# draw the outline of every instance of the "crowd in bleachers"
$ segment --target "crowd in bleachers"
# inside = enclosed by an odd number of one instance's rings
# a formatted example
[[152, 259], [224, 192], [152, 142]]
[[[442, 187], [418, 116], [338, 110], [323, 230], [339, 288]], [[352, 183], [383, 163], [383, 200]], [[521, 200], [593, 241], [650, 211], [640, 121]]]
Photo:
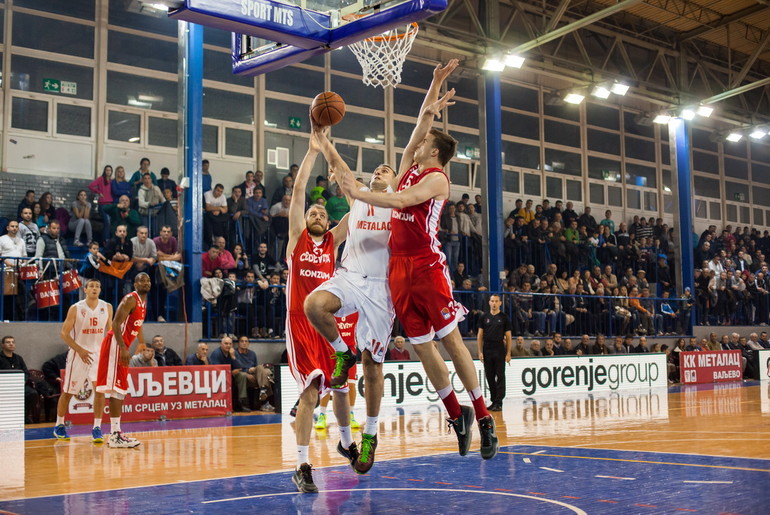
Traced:
[[[746, 227], [733, 232], [730, 226], [719, 235], [713, 225], [700, 236], [695, 253], [695, 290], [676, 298], [672, 260], [674, 256], [673, 230], [660, 219], [635, 216], [629, 223], [613, 220], [611, 210], [598, 223], [588, 206], [579, 214], [571, 202], [519, 200], [506, 218], [502, 236], [505, 268], [504, 309], [512, 319], [517, 334], [540, 336], [561, 332], [565, 334], [652, 335], [686, 334], [691, 324], [767, 323], [770, 301], [770, 282], [764, 257], [770, 247], [770, 235]], [[166, 167], [156, 177], [149, 159], [143, 158], [138, 169], [127, 179], [124, 167], [105, 166], [101, 175], [71, 201], [68, 207], [54, 205], [52, 193], [28, 191], [18, 206], [16, 217], [8, 216], [7, 235], [0, 237], [0, 255], [11, 260], [30, 257], [59, 260], [39, 275], [48, 279], [68, 268], [75, 268], [83, 277], [101, 277], [107, 285], [104, 296], [116, 302], [139, 271], [149, 271], [154, 279], [149, 320], [179, 319], [167, 294], [181, 286], [182, 254], [176, 239], [178, 231], [179, 190]], [[246, 334], [257, 337], [281, 337], [284, 316], [285, 248], [288, 229], [288, 212], [296, 164], [271, 193], [264, 188], [262, 171], [250, 172], [227, 194], [223, 185], [214, 181], [205, 160], [202, 175], [204, 244], [202, 294], [206, 302], [207, 335]], [[482, 263], [482, 196], [476, 195], [473, 203], [466, 193], [459, 202], [448, 202], [440, 221], [439, 235], [458, 297], [472, 312], [461, 328], [468, 337], [476, 333], [477, 318], [486, 308]], [[339, 189], [320, 175], [304, 202], [325, 204], [334, 223], [350, 209]], [[30, 312], [30, 293], [23, 302], [4, 299], [4, 319], [56, 319]]]

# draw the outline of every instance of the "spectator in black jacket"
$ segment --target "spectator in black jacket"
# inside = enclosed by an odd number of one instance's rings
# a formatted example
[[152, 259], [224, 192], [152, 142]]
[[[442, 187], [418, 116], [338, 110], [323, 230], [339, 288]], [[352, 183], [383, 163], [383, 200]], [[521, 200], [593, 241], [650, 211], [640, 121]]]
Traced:
[[42, 371], [49, 383], [53, 386], [55, 393], [60, 393], [62, 380], [61, 377], [61, 370], [65, 370], [68, 351], [56, 355], [44, 363], [42, 367]]
[[182, 366], [182, 361], [178, 354], [172, 349], [165, 346], [164, 337], [157, 335], [152, 338], [152, 345], [155, 350], [155, 358], [159, 367], [168, 366]]

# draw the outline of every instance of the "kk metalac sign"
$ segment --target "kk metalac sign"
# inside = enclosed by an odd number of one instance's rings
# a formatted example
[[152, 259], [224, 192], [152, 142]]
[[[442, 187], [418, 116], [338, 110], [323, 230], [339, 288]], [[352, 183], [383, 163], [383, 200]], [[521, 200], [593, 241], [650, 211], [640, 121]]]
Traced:
[[740, 350], [726, 350], [722, 351], [681, 352], [680, 357], [680, 367], [681, 375], [685, 384], [722, 382], [729, 381], [738, 381], [742, 379], [742, 356]]
[[[162, 417], [169, 419], [220, 416], [232, 411], [231, 378], [230, 365], [211, 365], [207, 366], [197, 366], [130, 368], [128, 375], [129, 391], [124, 401], [121, 420], [128, 421], [156, 420]], [[93, 411], [94, 387], [88, 381], [82, 391], [72, 397], [67, 418], [74, 424], [84, 424], [93, 422]], [[105, 414], [108, 415], [109, 403], [105, 402]], [[62, 378], [66, 379], [62, 370]]]
[[[505, 368], [507, 397], [527, 397], [566, 393], [584, 393], [667, 386], [667, 368], [665, 354], [649, 353], [601, 356], [565, 356], [542, 358], [514, 358]], [[384, 381], [383, 407], [393, 407], [440, 402], [439, 397], [429, 380], [420, 362], [387, 362], [383, 365]], [[287, 366], [279, 366], [280, 382], [280, 410], [287, 413], [298, 399], [297, 385]], [[465, 391], [455, 371], [451, 361], [447, 361], [451, 383], [458, 394]], [[477, 375], [486, 397], [488, 393], [482, 362], [475, 361]], [[359, 363], [358, 393], [363, 394], [364, 385]]]

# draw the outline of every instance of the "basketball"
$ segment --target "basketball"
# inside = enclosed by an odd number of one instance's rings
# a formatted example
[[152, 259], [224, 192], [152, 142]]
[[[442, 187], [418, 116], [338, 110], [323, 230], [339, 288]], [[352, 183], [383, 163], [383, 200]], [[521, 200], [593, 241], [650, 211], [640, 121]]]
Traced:
[[311, 115], [316, 124], [323, 126], [331, 126], [340, 122], [343, 118], [345, 114], [345, 103], [341, 96], [331, 91], [327, 91], [319, 94], [315, 97], [311, 106]]

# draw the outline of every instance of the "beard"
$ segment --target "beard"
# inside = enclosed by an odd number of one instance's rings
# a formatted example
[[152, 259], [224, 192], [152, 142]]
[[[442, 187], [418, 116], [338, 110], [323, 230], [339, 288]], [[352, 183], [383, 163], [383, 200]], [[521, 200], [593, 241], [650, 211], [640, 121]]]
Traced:
[[323, 236], [327, 231], [326, 227], [317, 223], [307, 225], [307, 229], [309, 234], [313, 236]]

